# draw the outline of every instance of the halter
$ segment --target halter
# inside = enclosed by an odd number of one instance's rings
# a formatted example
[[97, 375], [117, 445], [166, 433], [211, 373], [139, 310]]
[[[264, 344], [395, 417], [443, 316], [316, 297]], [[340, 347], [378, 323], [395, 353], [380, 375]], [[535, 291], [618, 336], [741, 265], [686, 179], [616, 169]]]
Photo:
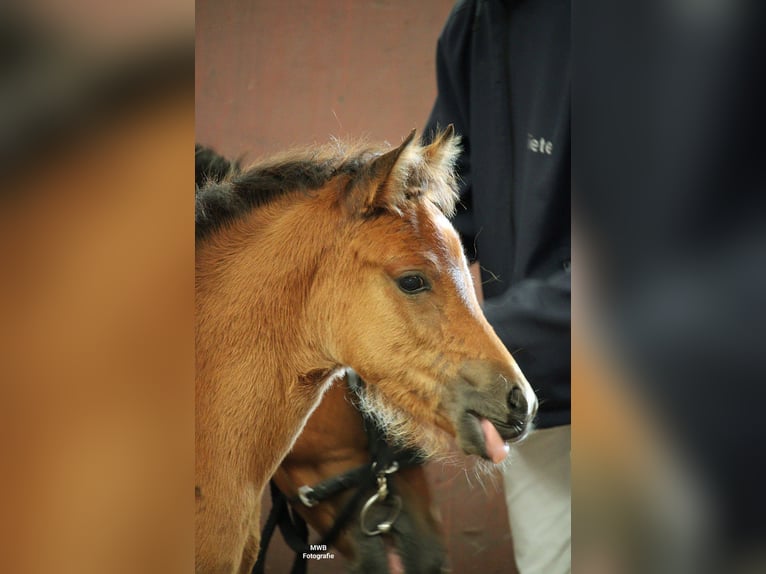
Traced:
[[[267, 548], [277, 526], [286, 542], [296, 555], [290, 574], [306, 574], [306, 560], [302, 557], [308, 547], [308, 530], [305, 520], [287, 503], [299, 503], [310, 508], [346, 490], [357, 489], [338, 515], [334, 523], [318, 544], [329, 545], [333, 544], [360, 504], [369, 488], [373, 487], [376, 491], [364, 504], [360, 513], [360, 528], [365, 535], [374, 536], [390, 532], [401, 511], [402, 500], [389, 486], [388, 477], [403, 468], [423, 464], [423, 458], [417, 449], [405, 449], [390, 445], [377, 423], [363, 411], [362, 416], [370, 454], [370, 462], [334, 477], [328, 478], [313, 486], [304, 485], [299, 488], [297, 497], [289, 499], [278, 489], [272, 480], [270, 484], [272, 507], [262, 532], [259, 556], [251, 574], [264, 574]], [[365, 392], [365, 384], [355, 372], [348, 370], [347, 379], [349, 387], [358, 397]], [[370, 526], [368, 517], [371, 510], [377, 505], [390, 507], [386, 519]]]

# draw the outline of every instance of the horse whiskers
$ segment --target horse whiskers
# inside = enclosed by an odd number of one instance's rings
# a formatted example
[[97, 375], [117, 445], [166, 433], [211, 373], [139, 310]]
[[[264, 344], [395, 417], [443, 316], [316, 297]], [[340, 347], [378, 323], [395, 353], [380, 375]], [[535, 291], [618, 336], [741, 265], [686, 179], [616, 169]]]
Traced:
[[457, 467], [461, 466], [462, 459], [457, 453], [453, 452], [447, 452], [449, 453], [440, 454], [437, 458], [440, 463], [447, 466]]
[[506, 468], [512, 464], [513, 464], [514, 452], [512, 448], [511, 450], [503, 461], [499, 463], [494, 463], [488, 460], [478, 459], [475, 463], [474, 471], [478, 477], [484, 478], [488, 477], [493, 481], [499, 478]]
[[469, 468], [465, 467], [463, 469], [467, 484], [468, 484], [471, 489], [472, 487], [472, 485], [470, 477], [468, 473], [468, 469]]
[[479, 485], [482, 489], [486, 497], [488, 493], [484, 479], [484, 475], [482, 475], [477, 467], [474, 467], [473, 471], [477, 479], [477, 481]]
[[370, 385], [365, 393], [360, 396], [360, 410], [370, 415], [393, 442], [405, 446], [413, 446], [419, 448], [428, 459], [437, 460], [449, 455], [447, 434], [437, 428], [432, 420], [421, 420], [413, 419], [413, 412], [404, 410], [392, 404], [389, 397], [383, 397], [375, 385]]

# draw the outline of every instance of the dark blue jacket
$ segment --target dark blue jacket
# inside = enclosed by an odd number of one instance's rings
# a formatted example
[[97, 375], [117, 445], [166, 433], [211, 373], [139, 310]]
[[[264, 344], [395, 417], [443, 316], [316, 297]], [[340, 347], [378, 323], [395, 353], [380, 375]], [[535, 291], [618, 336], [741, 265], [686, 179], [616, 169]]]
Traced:
[[568, 0], [540, 0], [513, 3], [496, 0], [457, 2], [438, 41], [437, 54], [438, 96], [425, 131], [427, 139], [437, 128], [452, 123], [463, 139], [464, 153], [458, 166], [461, 179], [461, 205], [454, 222], [462, 236], [469, 259], [478, 259], [481, 264], [486, 316], [520, 366], [540, 398], [538, 428], [570, 424], [570, 316], [571, 282], [570, 259], [570, 12]]

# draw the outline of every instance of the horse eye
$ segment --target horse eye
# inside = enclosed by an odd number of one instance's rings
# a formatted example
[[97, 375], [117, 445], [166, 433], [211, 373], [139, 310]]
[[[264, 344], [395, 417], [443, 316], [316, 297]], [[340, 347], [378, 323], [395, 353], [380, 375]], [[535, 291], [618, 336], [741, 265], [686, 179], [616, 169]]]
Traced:
[[400, 277], [397, 281], [399, 288], [406, 293], [417, 293], [425, 290], [429, 287], [426, 281], [422, 276], [412, 274]]

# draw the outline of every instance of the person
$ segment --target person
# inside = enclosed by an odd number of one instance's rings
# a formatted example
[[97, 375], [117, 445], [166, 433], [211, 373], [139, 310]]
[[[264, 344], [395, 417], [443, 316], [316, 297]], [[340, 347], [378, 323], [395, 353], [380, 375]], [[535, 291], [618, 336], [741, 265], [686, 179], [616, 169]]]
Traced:
[[517, 566], [520, 574], [557, 574], [571, 571], [570, 448], [571, 427], [570, 396], [571, 239], [570, 234], [570, 87], [571, 83], [570, 8], [569, 0], [462, 0], [454, 6], [437, 44], [437, 97], [425, 130], [427, 140], [439, 128], [452, 123], [462, 137], [463, 153], [458, 164], [462, 201], [453, 222], [461, 235], [472, 269], [481, 275], [477, 286], [486, 316], [537, 392], [540, 402], [535, 431], [516, 447], [503, 479]]

